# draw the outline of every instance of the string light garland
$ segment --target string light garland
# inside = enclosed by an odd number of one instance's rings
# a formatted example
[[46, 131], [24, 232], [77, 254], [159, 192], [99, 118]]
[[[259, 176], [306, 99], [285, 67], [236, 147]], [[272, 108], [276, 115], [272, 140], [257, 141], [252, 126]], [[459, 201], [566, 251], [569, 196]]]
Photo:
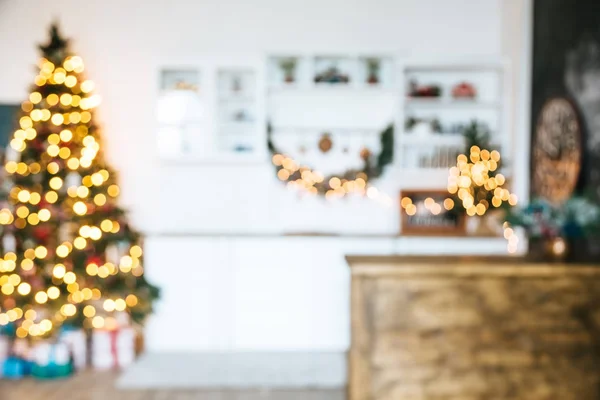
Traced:
[[289, 188], [298, 189], [306, 193], [325, 196], [326, 199], [342, 198], [353, 194], [368, 197], [372, 199], [383, 198], [385, 202], [390, 202], [389, 196], [385, 196], [375, 187], [371, 185], [371, 181], [381, 176], [386, 166], [393, 161], [394, 135], [393, 124], [389, 126], [380, 133], [381, 150], [374, 162], [368, 151], [361, 155], [365, 164], [362, 169], [350, 169], [340, 174], [335, 174], [326, 176], [320, 172], [302, 164], [277, 149], [272, 139], [272, 127], [269, 123], [267, 131], [268, 147], [272, 157], [272, 162], [276, 169], [277, 178], [281, 181], [286, 183]]
[[[424, 210], [429, 211], [433, 215], [440, 215], [444, 210], [449, 211], [453, 210], [455, 205], [454, 200], [449, 197], [445, 199], [439, 203], [435, 201], [432, 197], [427, 197], [423, 202]], [[405, 211], [407, 215], [412, 216], [416, 214], [418, 210], [417, 206], [410, 197], [405, 196], [401, 200], [401, 207]]]
[[[101, 149], [99, 128], [93, 123], [93, 111], [100, 103], [101, 97], [93, 93], [95, 83], [82, 77], [85, 67], [81, 57], [68, 53], [66, 40], [60, 37], [57, 26], [52, 26], [50, 43], [40, 47], [44, 55], [40, 61], [34, 87], [26, 101], [22, 103], [18, 129], [11, 140], [5, 169], [13, 186], [8, 195], [9, 205], [0, 210], [0, 224], [4, 227], [1, 245], [4, 254], [0, 259], [0, 326], [13, 323], [19, 338], [48, 336], [65, 323], [90, 329], [99, 326], [101, 317], [104, 327], [119, 312], [128, 313], [135, 320], [140, 321], [152, 310], [152, 302], [158, 295], [158, 290], [143, 278], [141, 236], [128, 225], [125, 213], [116, 203], [119, 192], [115, 173], [106, 165]], [[97, 307], [102, 303], [109, 306]]]

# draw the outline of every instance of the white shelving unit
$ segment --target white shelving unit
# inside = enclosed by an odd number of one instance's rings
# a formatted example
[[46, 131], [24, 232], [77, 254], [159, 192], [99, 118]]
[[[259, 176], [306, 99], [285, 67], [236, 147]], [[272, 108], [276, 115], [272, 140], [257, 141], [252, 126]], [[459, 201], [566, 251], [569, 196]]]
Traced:
[[257, 80], [255, 71], [248, 69], [237, 69], [219, 69], [217, 73], [217, 91], [218, 105], [216, 127], [217, 134], [216, 141], [217, 153], [222, 154], [229, 154], [233, 153], [246, 154], [256, 153], [261, 145], [258, 133], [258, 123], [259, 119], [257, 105]]
[[157, 148], [161, 159], [175, 159], [179, 157], [192, 155], [196, 149], [196, 139], [202, 135], [202, 121], [205, 105], [201, 93], [201, 75], [199, 69], [192, 67], [170, 67], [159, 70], [159, 89], [157, 103], [157, 121], [158, 125], [157, 140]]
[[[405, 63], [399, 68], [402, 79], [400, 105], [398, 116], [397, 152], [401, 168], [412, 171], [445, 168], [455, 164], [456, 153], [464, 151], [464, 143], [460, 127], [475, 121], [486, 126], [491, 131], [491, 143], [500, 150], [510, 149], [506, 109], [504, 105], [506, 80], [505, 69], [503, 63], [472, 63], [468, 64], [454, 63], [428, 62], [424, 63]], [[411, 91], [413, 84], [418, 87], [435, 86], [442, 90], [438, 97], [416, 97]], [[471, 98], [453, 96], [453, 88], [462, 83], [466, 83], [475, 90], [476, 94]], [[407, 123], [411, 119], [418, 122], [409, 127]], [[437, 127], [430, 125], [434, 120]], [[505, 159], [507, 154], [503, 152]]]
[[[158, 145], [161, 159], [190, 163], [268, 163], [266, 140], [267, 121], [272, 125], [274, 143], [288, 154], [311, 166], [324, 162], [339, 171], [360, 163], [359, 152], [365, 147], [375, 154], [379, 151], [379, 133], [392, 122], [395, 128], [395, 158], [393, 167], [401, 177], [410, 172], [410, 180], [417, 180], [431, 171], [433, 175], [453, 164], [456, 153], [465, 149], [459, 126], [476, 120], [486, 124], [492, 133], [492, 143], [502, 151], [505, 168], [509, 166], [512, 139], [506, 129], [510, 122], [507, 104], [507, 67], [501, 62], [491, 62], [403, 61], [388, 54], [326, 54], [276, 54], [267, 56], [265, 63], [238, 64], [229, 62], [198, 67], [186, 65], [161, 69], [158, 114]], [[437, 84], [443, 91], [440, 97], [410, 97], [409, 87], [414, 79], [418, 85]], [[460, 82], [469, 82], [477, 91], [475, 98], [452, 98], [451, 89]], [[409, 118], [440, 121], [441, 132], [423, 129], [423, 124], [417, 129], [406, 129], [406, 123]], [[318, 149], [317, 142], [324, 133], [330, 134], [334, 144], [332, 151], [324, 156]]]
[[[301, 162], [327, 173], [340, 172], [350, 167], [361, 167], [360, 151], [366, 147], [373, 153], [380, 152], [379, 133], [396, 120], [395, 111], [398, 106], [398, 91], [394, 84], [394, 58], [388, 55], [352, 54], [326, 54], [294, 55], [271, 55], [267, 59], [267, 119], [273, 128], [273, 140], [276, 146]], [[333, 141], [333, 148], [324, 155], [316, 146], [324, 133], [328, 133]]]

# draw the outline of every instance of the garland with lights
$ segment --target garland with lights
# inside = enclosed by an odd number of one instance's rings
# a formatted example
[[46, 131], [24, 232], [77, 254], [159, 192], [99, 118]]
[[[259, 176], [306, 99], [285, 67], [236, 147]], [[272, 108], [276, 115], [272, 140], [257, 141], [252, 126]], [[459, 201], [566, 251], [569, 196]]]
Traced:
[[276, 148], [272, 138], [272, 126], [269, 122], [267, 129], [267, 145], [272, 157], [278, 179], [292, 187], [298, 188], [312, 194], [321, 195], [327, 198], [340, 197], [353, 193], [363, 195], [367, 192], [370, 182], [381, 176], [386, 166], [393, 162], [394, 142], [394, 129], [392, 123], [380, 133], [381, 152], [374, 158], [367, 152], [361, 154], [364, 164], [361, 169], [349, 169], [339, 174], [325, 176], [319, 172], [307, 166], [302, 165]]
[[92, 94], [95, 84], [83, 77], [84, 61], [68, 51], [68, 41], [60, 36], [57, 26], [52, 25], [50, 43], [39, 47], [43, 54], [33, 88], [27, 101], [23, 102], [19, 125], [11, 141], [5, 167], [12, 185], [8, 200], [10, 205], [0, 211], [0, 224], [4, 225], [1, 242], [2, 254], [0, 261], [0, 327], [12, 323], [18, 338], [48, 337], [64, 324], [86, 329], [101, 328], [112, 330], [118, 328], [121, 317], [128, 315], [139, 323], [151, 311], [153, 301], [158, 295], [158, 289], [146, 281], [143, 275], [141, 237], [128, 223], [125, 211], [116, 204], [120, 192], [115, 173], [106, 163], [101, 148], [100, 129], [93, 121], [93, 110], [100, 102], [99, 96]]

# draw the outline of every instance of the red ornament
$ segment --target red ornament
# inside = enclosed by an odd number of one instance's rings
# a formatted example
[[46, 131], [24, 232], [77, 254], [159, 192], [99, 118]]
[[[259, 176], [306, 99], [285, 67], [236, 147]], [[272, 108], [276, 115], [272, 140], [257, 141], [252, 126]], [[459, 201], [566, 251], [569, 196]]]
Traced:
[[103, 206], [99, 207], [99, 210], [103, 212], [110, 213], [114, 211], [116, 207], [112, 204], [107, 203]]
[[32, 232], [32, 234], [37, 241], [40, 242], [44, 243], [45, 242], [49, 239], [52, 232], [52, 228], [49, 226], [45, 225], [42, 225], [35, 227]]
[[4, 308], [7, 309], [11, 309], [15, 307], [16, 307], [16, 301], [12, 298], [6, 298], [3, 303]]
[[29, 282], [33, 290], [36, 291], [42, 290], [46, 288], [46, 286], [40, 277], [36, 276], [32, 276], [34, 277], [31, 277]]
[[95, 264], [99, 266], [103, 264], [103, 259], [98, 256], [89, 256], [86, 261], [86, 265], [93, 264]]

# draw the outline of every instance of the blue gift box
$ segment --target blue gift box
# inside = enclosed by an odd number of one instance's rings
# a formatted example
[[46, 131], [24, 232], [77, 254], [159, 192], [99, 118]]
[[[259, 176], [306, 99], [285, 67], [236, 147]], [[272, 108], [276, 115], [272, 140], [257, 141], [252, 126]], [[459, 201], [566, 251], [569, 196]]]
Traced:
[[18, 380], [23, 378], [28, 375], [31, 370], [31, 364], [29, 361], [16, 357], [8, 357], [4, 362], [2, 368], [2, 372], [3, 378], [13, 380]]
[[72, 363], [70, 359], [68, 349], [66, 345], [61, 343], [47, 343], [39, 345], [35, 350], [35, 357], [36, 361], [32, 367], [32, 376], [38, 379], [46, 380], [47, 379], [55, 379], [67, 377], [71, 375], [73, 371]]
[[54, 363], [51, 363], [45, 366], [42, 366], [34, 364], [32, 368], [32, 372], [31, 374], [34, 378], [42, 380], [53, 379], [58, 379], [67, 377], [72, 374], [72, 368], [71, 363], [64, 365], [58, 365]]

